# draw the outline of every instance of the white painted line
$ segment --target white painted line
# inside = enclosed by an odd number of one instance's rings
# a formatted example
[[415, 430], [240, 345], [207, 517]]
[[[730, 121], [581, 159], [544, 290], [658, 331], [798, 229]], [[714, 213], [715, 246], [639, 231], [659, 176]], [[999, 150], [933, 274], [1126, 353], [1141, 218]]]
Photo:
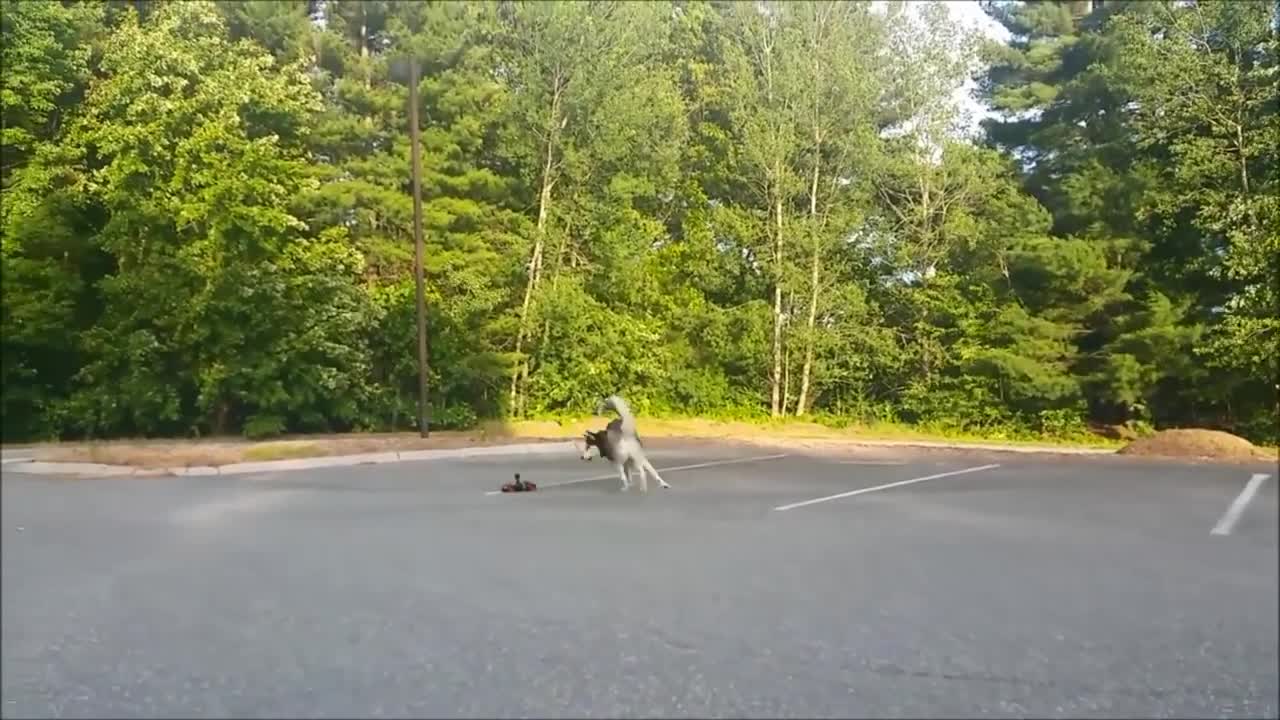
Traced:
[[1244, 488], [1232, 503], [1211, 532], [1212, 535], [1229, 535], [1245, 509], [1265, 480], [1269, 478], [1270, 474], [1254, 474]]
[[957, 475], [982, 471], [999, 467], [999, 463], [973, 467], [895, 482], [851, 491], [790, 504], [776, 507], [775, 511], [783, 511], [819, 503], [907, 485]]
[[[696, 469], [708, 467], [763, 461], [787, 457], [786, 453], [770, 455], [756, 456], [745, 458], [737, 458], [662, 468], [658, 468], [659, 473]], [[593, 477], [537, 485], [539, 489], [563, 486], [588, 482], [599, 481], [620, 478], [616, 472]], [[495, 491], [487, 491], [485, 495], [496, 495], [503, 494], [500, 489]]]

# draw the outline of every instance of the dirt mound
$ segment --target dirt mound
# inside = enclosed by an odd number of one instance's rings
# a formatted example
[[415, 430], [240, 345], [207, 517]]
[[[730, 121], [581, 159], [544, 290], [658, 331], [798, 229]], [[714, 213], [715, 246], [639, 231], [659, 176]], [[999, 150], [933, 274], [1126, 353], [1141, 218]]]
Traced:
[[1117, 452], [1121, 454], [1141, 456], [1186, 457], [1245, 461], [1275, 459], [1271, 452], [1256, 446], [1245, 439], [1225, 432], [1200, 429], [1172, 429], [1159, 432], [1149, 437], [1136, 440]]

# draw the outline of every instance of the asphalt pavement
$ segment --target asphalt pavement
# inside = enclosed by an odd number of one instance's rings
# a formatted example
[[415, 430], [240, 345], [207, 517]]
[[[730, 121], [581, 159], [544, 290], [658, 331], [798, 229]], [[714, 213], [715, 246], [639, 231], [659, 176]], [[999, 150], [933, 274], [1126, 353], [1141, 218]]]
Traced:
[[[655, 446], [655, 463], [674, 488], [622, 494], [608, 465], [572, 456], [484, 457], [222, 477], [61, 478], [4, 470], [2, 489], [2, 717], [1278, 717], [1280, 690], [1276, 467], [887, 449], [824, 457], [709, 444]], [[534, 494], [490, 494], [517, 471], [541, 487]], [[1254, 475], [1270, 475], [1239, 502]]]

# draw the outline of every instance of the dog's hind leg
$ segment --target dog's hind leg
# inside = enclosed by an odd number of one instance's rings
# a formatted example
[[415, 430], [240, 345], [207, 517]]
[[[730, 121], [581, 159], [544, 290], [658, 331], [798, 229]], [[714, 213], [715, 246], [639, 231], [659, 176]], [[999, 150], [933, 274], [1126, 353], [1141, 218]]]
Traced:
[[629, 489], [630, 483], [628, 469], [625, 463], [617, 465], [621, 482], [621, 490], [625, 492]]
[[645, 463], [642, 461], [632, 460], [631, 463], [639, 473], [640, 480], [639, 481], [641, 493], [647, 493], [647, 474], [645, 468]]
[[671, 485], [667, 483], [664, 479], [662, 479], [658, 472], [646, 458], [644, 458], [642, 466], [642, 473], [646, 470], [652, 474], [662, 488], [666, 489], [670, 489]]

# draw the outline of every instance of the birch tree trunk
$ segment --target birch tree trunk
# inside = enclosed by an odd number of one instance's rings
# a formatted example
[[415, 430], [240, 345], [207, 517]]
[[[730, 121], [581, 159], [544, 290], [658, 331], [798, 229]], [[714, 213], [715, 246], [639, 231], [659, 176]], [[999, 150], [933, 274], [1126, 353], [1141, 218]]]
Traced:
[[810, 188], [809, 216], [811, 224], [811, 243], [810, 292], [808, 312], [806, 322], [805, 350], [801, 374], [800, 389], [796, 407], [796, 416], [805, 415], [808, 407], [814, 354], [816, 318], [820, 291], [821, 250], [818, 223], [817, 196], [820, 173], [821, 149], [821, 137], [815, 134], [815, 156]]
[[[528, 316], [532, 298], [537, 288], [541, 275], [547, 225], [555, 182], [555, 146], [563, 123], [559, 117], [562, 91], [561, 78], [557, 73], [550, 109], [534, 244], [527, 267], [528, 277], [520, 311], [515, 347], [517, 357], [523, 351], [528, 332]], [[529, 363], [527, 358], [521, 358], [512, 376], [510, 387], [509, 406], [512, 413], [517, 416], [524, 412], [521, 395], [522, 383], [527, 382]]]
[[776, 418], [782, 414], [781, 395], [783, 357], [782, 344], [783, 315], [782, 310], [783, 216], [783, 206], [780, 187], [776, 192], [774, 207], [775, 222], [774, 233], [774, 251], [773, 255], [774, 267], [773, 328], [772, 346], [773, 364], [771, 383], [771, 415]]

